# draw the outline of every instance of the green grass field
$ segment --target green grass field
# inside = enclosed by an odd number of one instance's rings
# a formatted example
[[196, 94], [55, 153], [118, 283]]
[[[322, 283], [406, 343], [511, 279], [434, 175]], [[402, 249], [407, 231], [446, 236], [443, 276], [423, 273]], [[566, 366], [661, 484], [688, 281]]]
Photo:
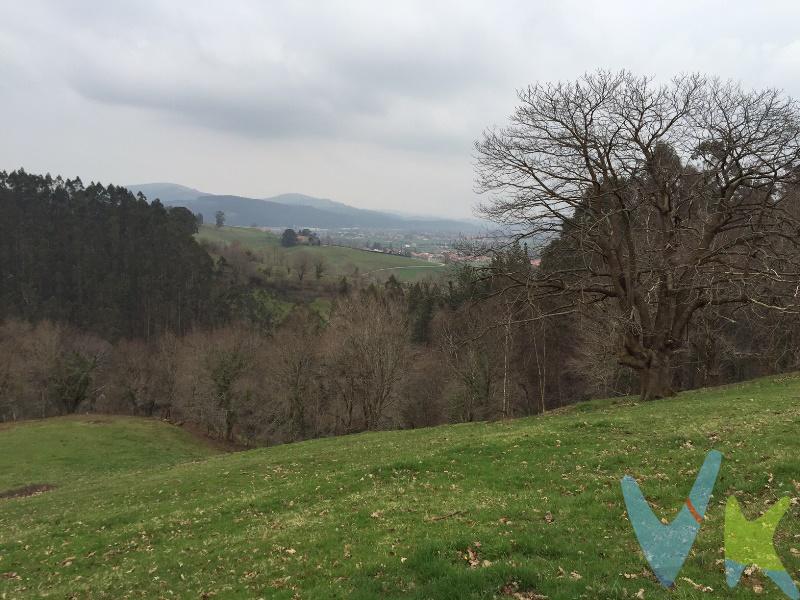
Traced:
[[[92, 424], [93, 417], [36, 422], [0, 429], [3, 486], [55, 482], [57, 488], [37, 496], [0, 500], [0, 597], [5, 598], [397, 598], [434, 599], [781, 598], [779, 590], [757, 572], [745, 577], [734, 592], [726, 588], [723, 567], [723, 504], [728, 494], [736, 494], [750, 519], [783, 495], [800, 496], [800, 377], [788, 376], [681, 394], [673, 399], [642, 404], [630, 399], [592, 401], [536, 418], [348, 436], [230, 454], [216, 454], [181, 431], [161, 423], [123, 418]], [[651, 576], [626, 517], [618, 481], [625, 473], [635, 475], [651, 503], [669, 520], [679, 510], [706, 452], [715, 447], [725, 456], [704, 526], [672, 592], [663, 590]], [[800, 566], [800, 515], [795, 504], [778, 528], [777, 551], [795, 578]]]
[[[383, 281], [393, 274], [400, 281], [412, 282], [430, 278], [437, 278], [447, 272], [448, 267], [417, 259], [339, 246], [298, 246], [283, 249], [290, 257], [297, 252], [305, 252], [312, 256], [322, 255], [328, 265], [327, 277], [339, 278], [343, 275], [351, 276], [356, 267], [362, 276], [371, 277]], [[244, 247], [250, 248], [255, 251], [266, 251], [280, 246], [278, 236], [252, 228], [228, 227], [218, 228], [206, 225], [201, 227], [197, 239], [223, 244], [230, 244], [237, 241]]]
[[0, 492], [33, 483], [70, 484], [78, 480], [92, 482], [95, 478], [142, 470], [148, 471], [206, 457], [214, 453], [208, 445], [198, 444], [197, 439], [180, 429], [158, 421], [116, 416], [93, 415], [89, 417], [75, 417], [52, 419], [0, 426]]

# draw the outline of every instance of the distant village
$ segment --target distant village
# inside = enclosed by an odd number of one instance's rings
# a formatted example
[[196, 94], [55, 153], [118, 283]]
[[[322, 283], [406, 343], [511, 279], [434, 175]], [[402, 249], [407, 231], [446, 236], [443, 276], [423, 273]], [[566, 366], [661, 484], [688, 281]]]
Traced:
[[[279, 235], [283, 246], [342, 246], [372, 252], [402, 256], [437, 264], [469, 263], [476, 264], [483, 264], [491, 261], [491, 256], [483, 254], [466, 254], [455, 249], [455, 241], [440, 234], [389, 230], [370, 230], [359, 228], [350, 228], [335, 230], [305, 227], [291, 228], [262, 226], [257, 229]], [[530, 262], [533, 267], [539, 267], [541, 260], [537, 258], [531, 258]]]

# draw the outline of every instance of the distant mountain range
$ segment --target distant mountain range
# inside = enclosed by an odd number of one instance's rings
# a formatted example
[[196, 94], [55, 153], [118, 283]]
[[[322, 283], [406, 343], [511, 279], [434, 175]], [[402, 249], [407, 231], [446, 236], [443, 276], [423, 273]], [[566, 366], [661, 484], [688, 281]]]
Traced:
[[356, 208], [343, 203], [296, 193], [290, 193], [261, 199], [230, 195], [214, 195], [173, 183], [148, 183], [126, 186], [135, 194], [141, 191], [150, 201], [158, 199], [165, 205], [184, 206], [196, 213], [202, 213], [205, 223], [213, 223], [215, 213], [220, 210], [226, 214], [226, 225], [337, 229], [347, 228], [390, 229], [424, 232], [473, 233], [481, 229], [481, 225], [469, 221], [405, 216], [377, 211]]

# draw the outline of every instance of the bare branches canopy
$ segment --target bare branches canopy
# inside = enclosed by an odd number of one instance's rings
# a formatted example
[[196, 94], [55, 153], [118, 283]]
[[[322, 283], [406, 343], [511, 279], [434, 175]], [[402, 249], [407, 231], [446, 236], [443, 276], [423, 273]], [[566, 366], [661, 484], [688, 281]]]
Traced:
[[517, 235], [541, 246], [542, 264], [525, 283], [532, 302], [579, 307], [601, 303], [609, 308], [604, 314], [621, 321], [618, 361], [639, 371], [643, 398], [671, 395], [669, 365], [696, 313], [717, 305], [755, 303], [784, 311], [793, 310], [798, 300], [798, 258], [800, 158], [800, 106], [776, 89], [749, 91], [737, 84], [695, 75], [680, 76], [665, 85], [625, 72], [597, 72], [570, 83], [537, 84], [519, 92], [519, 105], [506, 127], [488, 130], [477, 143], [477, 187], [489, 197], [482, 207], [483, 216], [510, 226]]

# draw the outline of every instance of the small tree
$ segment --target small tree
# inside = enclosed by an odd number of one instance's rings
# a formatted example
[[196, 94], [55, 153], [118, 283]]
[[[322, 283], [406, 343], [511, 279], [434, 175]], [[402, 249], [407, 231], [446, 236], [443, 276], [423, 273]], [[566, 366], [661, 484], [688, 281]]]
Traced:
[[285, 324], [274, 336], [275, 343], [272, 347], [274, 354], [270, 360], [269, 373], [272, 394], [283, 400], [276, 420], [284, 428], [282, 439], [297, 440], [319, 435], [323, 429], [324, 411], [324, 395], [318, 388], [317, 381], [319, 377], [319, 341], [318, 332], [312, 316], [301, 309], [296, 309]]
[[103, 360], [108, 353], [108, 344], [102, 340], [88, 334], [77, 334], [73, 332], [69, 337], [63, 340], [62, 353], [56, 367], [54, 381], [54, 390], [55, 399], [62, 414], [72, 414], [78, 411], [82, 404], [87, 401], [92, 402], [92, 384], [97, 370]]
[[220, 210], [218, 210], [215, 214], [215, 220], [216, 228], [221, 228], [224, 226], [226, 217], [224, 212]]
[[247, 398], [248, 391], [240, 389], [239, 384], [252, 364], [256, 353], [256, 337], [246, 330], [238, 328], [228, 328], [214, 333], [211, 347], [205, 358], [210, 383], [213, 402], [221, 413], [223, 424], [223, 438], [231, 442], [240, 411], [239, 405]]
[[108, 393], [115, 397], [115, 408], [128, 409], [133, 415], [152, 416], [155, 410], [159, 395], [164, 392], [156, 387], [160, 383], [156, 378], [156, 362], [159, 358], [151, 347], [140, 341], [134, 341], [122, 340], [117, 345], [111, 358], [111, 385]]
[[331, 344], [329, 351], [332, 358], [330, 368], [333, 382], [344, 404], [345, 427], [351, 426], [353, 411], [360, 409], [363, 424], [366, 429], [377, 429], [385, 419], [388, 411], [396, 401], [398, 391], [409, 357], [408, 339], [409, 335], [406, 314], [396, 302], [378, 293], [363, 292], [356, 297], [346, 297], [340, 300], [332, 315], [327, 334]]
[[299, 281], [303, 281], [304, 277], [308, 272], [311, 265], [310, 257], [307, 252], [301, 251], [296, 254], [294, 258], [293, 265]]
[[317, 280], [321, 279], [327, 270], [327, 263], [322, 255], [316, 255], [313, 261], [314, 273]]
[[297, 245], [298, 240], [296, 232], [290, 228], [283, 231], [281, 238], [281, 245], [285, 247], [291, 247]]

